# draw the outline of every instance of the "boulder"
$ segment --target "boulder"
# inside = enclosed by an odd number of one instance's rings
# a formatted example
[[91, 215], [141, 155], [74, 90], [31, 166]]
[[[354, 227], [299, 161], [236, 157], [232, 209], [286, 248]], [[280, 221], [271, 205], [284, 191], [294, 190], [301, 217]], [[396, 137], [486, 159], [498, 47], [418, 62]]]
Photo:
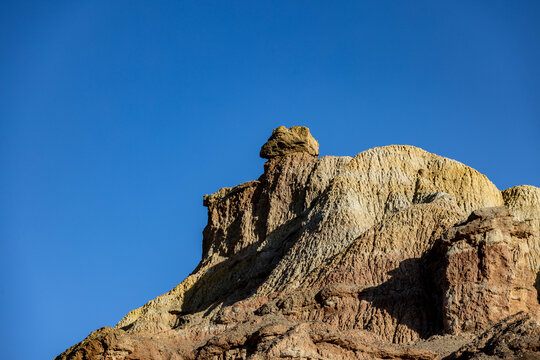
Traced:
[[317, 157], [319, 154], [319, 144], [312, 136], [308, 128], [301, 126], [294, 126], [287, 129], [284, 125], [274, 129], [271, 136], [268, 140], [262, 147], [260, 151], [260, 155], [262, 158], [269, 159], [295, 153], [305, 153]]

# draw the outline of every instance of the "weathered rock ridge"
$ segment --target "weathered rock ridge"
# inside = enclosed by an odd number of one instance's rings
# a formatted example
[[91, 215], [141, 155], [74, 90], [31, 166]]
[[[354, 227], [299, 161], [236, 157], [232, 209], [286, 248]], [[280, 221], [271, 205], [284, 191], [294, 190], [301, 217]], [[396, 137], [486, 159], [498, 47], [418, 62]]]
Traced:
[[201, 262], [191, 275], [169, 292], [130, 312], [113, 328], [100, 328], [56, 359], [405, 359], [540, 358], [540, 335], [538, 293], [540, 254], [540, 189], [532, 186], [518, 186], [500, 192], [484, 175], [456, 161], [435, 155], [415, 147], [395, 145], [370, 149], [352, 157], [318, 156], [318, 144], [304, 127], [276, 128], [261, 150], [261, 157], [268, 159], [260, 178], [204, 197], [204, 204], [208, 209], [208, 223], [203, 233]]

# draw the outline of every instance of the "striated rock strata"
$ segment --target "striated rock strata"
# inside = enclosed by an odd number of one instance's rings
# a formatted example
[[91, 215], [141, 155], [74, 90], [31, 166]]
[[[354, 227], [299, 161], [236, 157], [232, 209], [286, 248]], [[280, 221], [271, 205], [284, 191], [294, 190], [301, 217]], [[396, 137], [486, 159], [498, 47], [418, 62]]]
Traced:
[[[415, 147], [394, 145], [367, 150], [353, 157], [318, 156], [318, 145], [306, 127], [279, 127], [261, 149], [261, 157], [268, 159], [260, 178], [204, 197], [204, 204], [208, 209], [208, 223], [203, 233], [201, 262], [191, 275], [173, 289], [126, 315], [115, 328], [101, 328], [62, 354], [57, 359], [438, 359], [445, 357], [459, 359], [499, 357], [540, 356], [539, 313], [537, 292], [540, 257], [540, 189], [532, 186], [519, 186], [500, 192], [484, 175], [456, 161], [435, 155]], [[497, 339], [505, 339], [506, 345], [496, 345]]]

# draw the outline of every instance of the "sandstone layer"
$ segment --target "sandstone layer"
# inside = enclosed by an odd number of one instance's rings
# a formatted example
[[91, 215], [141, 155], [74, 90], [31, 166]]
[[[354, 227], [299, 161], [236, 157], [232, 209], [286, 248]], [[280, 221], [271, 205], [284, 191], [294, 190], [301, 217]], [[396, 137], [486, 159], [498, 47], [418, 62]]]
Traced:
[[[394, 145], [370, 149], [352, 157], [318, 156], [318, 145], [306, 127], [279, 127], [261, 149], [261, 157], [268, 159], [260, 178], [204, 197], [203, 203], [208, 209], [208, 224], [203, 232], [201, 262], [191, 275], [169, 292], [126, 315], [115, 328], [103, 328], [60, 355], [58, 359], [419, 359], [494, 357], [486, 348], [486, 337], [528, 341], [528, 347], [505, 348], [499, 351], [509, 356], [540, 354], [538, 331], [538, 268], [540, 261], [540, 189], [532, 186], [519, 186], [500, 192], [486, 177], [470, 167], [412, 146]], [[522, 323], [515, 325], [517, 315]]]

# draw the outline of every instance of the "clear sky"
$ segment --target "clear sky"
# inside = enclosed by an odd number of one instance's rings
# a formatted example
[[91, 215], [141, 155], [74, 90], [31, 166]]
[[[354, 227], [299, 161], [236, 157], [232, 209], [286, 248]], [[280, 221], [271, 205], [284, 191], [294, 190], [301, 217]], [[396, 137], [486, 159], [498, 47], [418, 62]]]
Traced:
[[202, 195], [258, 177], [265, 162], [257, 156], [260, 148], [276, 126], [307, 125], [320, 144], [321, 155], [353, 155], [371, 147], [392, 144], [410, 144], [461, 161], [487, 175], [500, 190], [518, 184], [540, 185], [540, 1], [425, 1], [2, 1], [0, 11], [0, 213], [1, 327], [2, 357], [6, 359], [50, 359], [101, 326], [113, 326], [128, 311], [169, 290], [190, 273], [200, 259], [203, 226], [207, 223]]

